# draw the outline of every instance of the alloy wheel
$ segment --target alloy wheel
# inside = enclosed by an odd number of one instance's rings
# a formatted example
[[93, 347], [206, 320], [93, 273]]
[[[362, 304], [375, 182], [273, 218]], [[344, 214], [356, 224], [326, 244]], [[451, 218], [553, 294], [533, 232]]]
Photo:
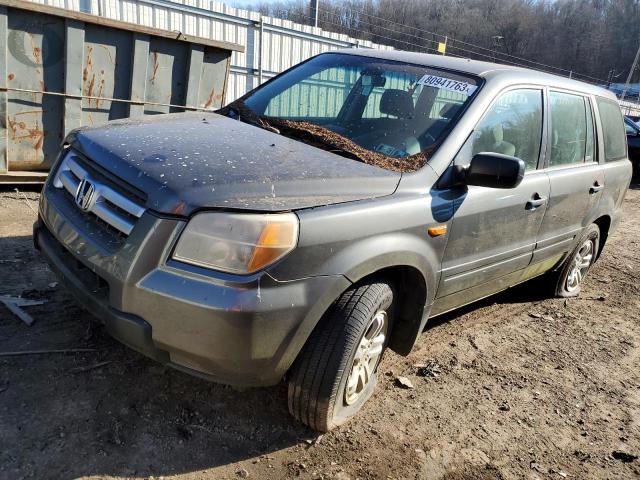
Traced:
[[588, 239], [583, 243], [574, 256], [571, 269], [567, 275], [566, 288], [568, 292], [573, 292], [578, 289], [582, 281], [593, 261], [594, 257], [595, 245], [593, 239]]
[[374, 315], [366, 329], [364, 334], [359, 343], [345, 388], [344, 400], [347, 405], [351, 405], [355, 403], [366, 388], [374, 374], [375, 370], [383, 351], [387, 332], [388, 322], [388, 316], [385, 310], [380, 310]]

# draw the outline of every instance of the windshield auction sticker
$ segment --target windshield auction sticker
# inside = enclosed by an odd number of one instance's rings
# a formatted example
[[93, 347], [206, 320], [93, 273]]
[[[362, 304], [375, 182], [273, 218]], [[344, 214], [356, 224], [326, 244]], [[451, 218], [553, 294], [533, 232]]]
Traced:
[[426, 74], [416, 83], [431, 87], [440, 88], [446, 90], [460, 93], [469, 96], [473, 94], [477, 87], [466, 82], [428, 74]]

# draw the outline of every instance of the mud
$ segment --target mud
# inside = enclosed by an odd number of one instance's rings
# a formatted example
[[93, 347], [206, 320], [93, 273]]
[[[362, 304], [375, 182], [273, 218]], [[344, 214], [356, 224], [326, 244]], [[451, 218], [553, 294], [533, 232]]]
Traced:
[[[640, 477], [640, 259], [640, 191], [637, 186], [626, 194], [625, 217], [587, 279], [579, 299], [552, 299], [542, 294], [542, 282], [530, 282], [432, 322], [409, 358], [388, 353], [382, 361], [377, 392], [355, 420], [322, 437], [293, 421], [286, 410], [286, 386], [238, 391], [167, 369], [115, 342], [77, 305], [32, 247], [31, 230], [38, 193], [0, 190], [0, 295], [22, 295], [48, 301], [42, 306], [25, 307], [37, 322], [29, 328], [0, 304], [0, 352], [35, 350], [90, 349], [94, 351], [0, 357], [0, 479], [65, 479], [74, 478], [278, 479], [285, 478], [320, 479], [631, 479]], [[400, 388], [395, 378], [406, 376], [414, 388]]]

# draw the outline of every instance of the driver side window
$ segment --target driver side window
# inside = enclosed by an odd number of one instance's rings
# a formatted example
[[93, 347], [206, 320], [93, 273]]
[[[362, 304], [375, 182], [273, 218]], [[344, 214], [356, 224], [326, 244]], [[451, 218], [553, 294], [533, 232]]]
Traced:
[[519, 89], [510, 91], [500, 95], [481, 120], [455, 159], [455, 164], [462, 165], [469, 164], [473, 155], [482, 152], [498, 153], [518, 157], [525, 162], [526, 170], [533, 170], [537, 167], [540, 151], [542, 132], [542, 91], [535, 89]]

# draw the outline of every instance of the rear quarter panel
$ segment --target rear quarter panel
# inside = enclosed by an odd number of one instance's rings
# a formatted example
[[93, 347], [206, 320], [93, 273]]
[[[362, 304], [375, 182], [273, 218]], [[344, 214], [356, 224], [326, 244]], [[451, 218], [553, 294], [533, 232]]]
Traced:
[[622, 206], [625, 195], [630, 184], [632, 173], [632, 163], [625, 159], [603, 164], [605, 179], [605, 187], [599, 205], [597, 216], [608, 215], [611, 217], [611, 224], [609, 232], [612, 232], [617, 226], [621, 218], [623, 210]]

